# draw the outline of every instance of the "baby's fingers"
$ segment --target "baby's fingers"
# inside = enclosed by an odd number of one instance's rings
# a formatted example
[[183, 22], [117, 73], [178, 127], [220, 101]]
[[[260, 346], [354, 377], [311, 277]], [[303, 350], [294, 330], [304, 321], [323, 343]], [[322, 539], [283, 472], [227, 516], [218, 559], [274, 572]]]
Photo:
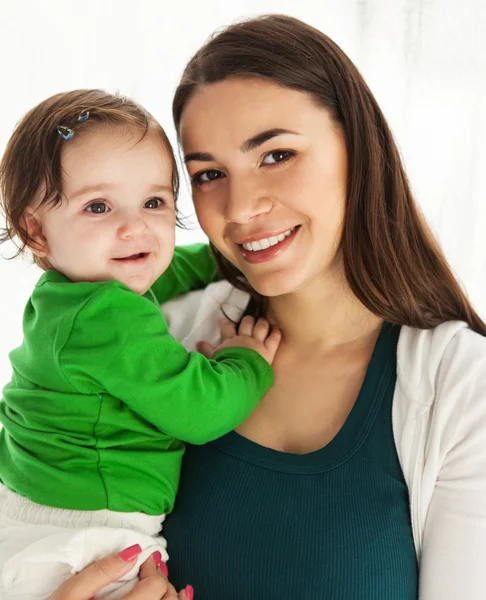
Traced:
[[224, 340], [230, 339], [236, 336], [236, 328], [234, 323], [227, 318], [224, 317], [220, 319], [219, 323], [221, 338], [221, 342], [226, 341]]
[[276, 353], [280, 344], [282, 337], [281, 331], [277, 326], [273, 326], [270, 333], [264, 342], [264, 344], [267, 349], [272, 355], [272, 360]]
[[267, 320], [263, 318], [259, 318], [256, 323], [253, 329], [253, 338], [260, 342], [264, 342], [267, 337], [269, 333], [270, 326]]
[[199, 353], [203, 354], [206, 358], [211, 359], [215, 351], [215, 346], [205, 341], [200, 341], [196, 343], [196, 349]]
[[238, 329], [238, 336], [245, 336], [252, 337], [255, 321], [256, 320], [252, 317], [248, 315], [242, 319]]

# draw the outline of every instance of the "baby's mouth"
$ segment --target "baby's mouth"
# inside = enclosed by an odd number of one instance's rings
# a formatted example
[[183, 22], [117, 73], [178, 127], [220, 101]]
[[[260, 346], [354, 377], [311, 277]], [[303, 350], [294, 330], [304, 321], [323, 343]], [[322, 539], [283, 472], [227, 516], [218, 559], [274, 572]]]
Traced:
[[119, 261], [135, 261], [140, 260], [145, 258], [150, 254], [147, 252], [141, 252], [143, 253], [139, 253], [124, 257], [116, 258], [112, 259], [114, 260]]

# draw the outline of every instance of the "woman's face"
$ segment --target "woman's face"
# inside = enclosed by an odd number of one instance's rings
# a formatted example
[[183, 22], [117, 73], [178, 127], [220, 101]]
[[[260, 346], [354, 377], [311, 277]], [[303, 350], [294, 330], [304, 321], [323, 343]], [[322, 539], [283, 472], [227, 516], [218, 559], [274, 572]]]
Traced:
[[339, 125], [333, 122], [326, 110], [318, 106], [308, 94], [282, 87], [259, 78], [231, 78], [221, 82], [200, 87], [184, 108], [180, 125], [180, 134], [188, 171], [191, 178], [195, 208], [201, 227], [220, 252], [243, 273], [254, 288], [263, 295], [274, 296], [297, 292], [321, 280], [326, 281], [331, 271], [342, 266], [337, 252], [344, 216], [346, 191], [347, 159], [344, 136]]

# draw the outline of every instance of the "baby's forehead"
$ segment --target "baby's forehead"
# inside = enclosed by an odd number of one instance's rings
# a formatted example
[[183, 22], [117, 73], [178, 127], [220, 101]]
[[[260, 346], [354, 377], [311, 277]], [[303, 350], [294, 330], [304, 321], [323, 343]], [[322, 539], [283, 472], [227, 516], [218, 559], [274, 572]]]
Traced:
[[74, 137], [63, 144], [62, 155], [67, 155], [74, 151], [77, 152], [89, 152], [101, 146], [104, 150], [111, 149], [118, 147], [126, 147], [135, 146], [145, 141], [156, 142], [158, 138], [152, 129], [146, 129], [138, 128], [122, 123], [93, 122], [86, 126], [80, 131], [76, 131]]
[[172, 181], [173, 162], [172, 157], [156, 134], [151, 131], [141, 137], [140, 132], [128, 131], [121, 128], [112, 128], [99, 128], [80, 137], [73, 143], [67, 142], [61, 158], [63, 191], [69, 196], [75, 192], [75, 188], [86, 187], [113, 188], [117, 186], [150, 186], [164, 184]]
[[171, 156], [169, 151], [156, 131], [136, 129], [125, 125], [118, 126], [101, 124], [99, 126], [83, 132], [82, 134], [65, 143], [61, 155], [62, 164], [71, 163], [83, 164], [88, 162], [91, 167], [97, 166], [101, 160], [101, 166], [110, 161], [124, 161], [137, 160], [137, 157], [144, 155], [162, 159], [167, 155]]

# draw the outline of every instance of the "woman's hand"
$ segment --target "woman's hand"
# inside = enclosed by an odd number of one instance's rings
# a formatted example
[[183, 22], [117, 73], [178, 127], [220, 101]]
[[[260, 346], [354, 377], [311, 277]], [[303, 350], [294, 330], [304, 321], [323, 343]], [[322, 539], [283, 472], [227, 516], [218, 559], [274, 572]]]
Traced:
[[[68, 579], [54, 594], [50, 596], [49, 600], [93, 600], [95, 594], [130, 571], [133, 567], [140, 552], [135, 546], [116, 555], [108, 556], [93, 563], [80, 572]], [[124, 596], [124, 600], [192, 600], [194, 593], [192, 587], [188, 586], [178, 594], [167, 578], [167, 566], [161, 560], [160, 553], [156, 552], [151, 556], [140, 567], [139, 581], [128, 594]]]

